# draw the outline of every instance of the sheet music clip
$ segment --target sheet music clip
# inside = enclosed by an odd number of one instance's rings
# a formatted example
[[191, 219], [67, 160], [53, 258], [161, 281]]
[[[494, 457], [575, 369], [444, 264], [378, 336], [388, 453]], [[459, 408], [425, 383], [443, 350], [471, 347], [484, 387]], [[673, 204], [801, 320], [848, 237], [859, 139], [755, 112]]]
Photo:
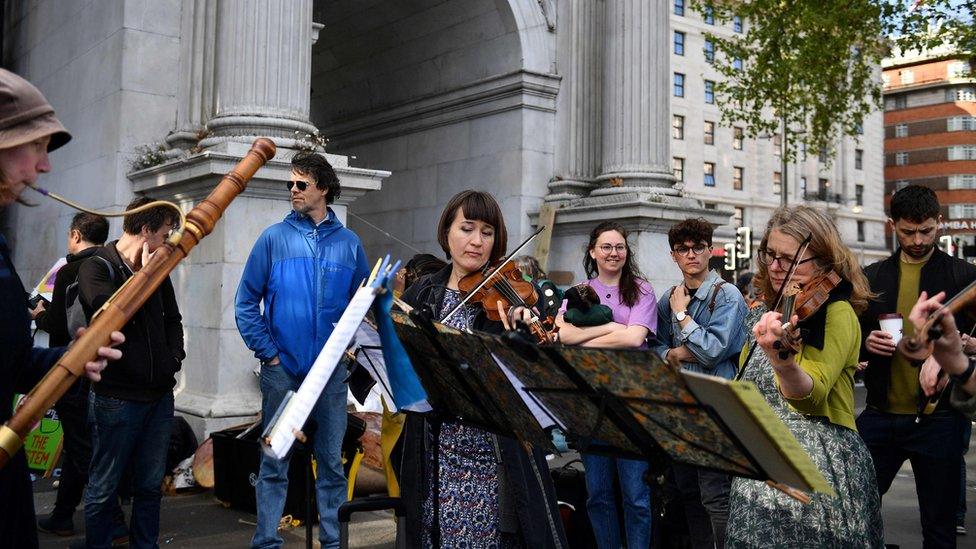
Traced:
[[261, 438], [264, 442], [262, 446], [263, 451], [271, 457], [276, 457], [270, 447], [271, 436], [276, 427], [278, 422], [282, 417], [290, 402], [295, 395], [294, 391], [288, 390], [284, 396], [275, 413], [270, 420], [267, 427], [262, 433]]

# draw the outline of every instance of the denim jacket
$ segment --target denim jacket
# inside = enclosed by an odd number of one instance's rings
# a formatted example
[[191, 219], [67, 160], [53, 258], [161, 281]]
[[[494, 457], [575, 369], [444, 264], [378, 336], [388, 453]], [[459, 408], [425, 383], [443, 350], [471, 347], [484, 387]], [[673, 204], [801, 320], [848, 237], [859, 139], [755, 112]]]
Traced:
[[716, 285], [720, 280], [716, 272], [710, 272], [689, 303], [687, 312], [691, 319], [683, 329], [672, 313], [669, 299], [674, 287], [665, 292], [658, 301], [658, 326], [657, 343], [653, 348], [663, 359], [670, 349], [684, 345], [699, 361], [682, 363], [682, 367], [690, 371], [731, 379], [737, 371], [737, 359], [746, 339], [746, 329], [744, 323], [747, 312], [747, 307], [741, 294], [734, 284], [724, 283], [717, 289], [713, 311], [708, 310]]

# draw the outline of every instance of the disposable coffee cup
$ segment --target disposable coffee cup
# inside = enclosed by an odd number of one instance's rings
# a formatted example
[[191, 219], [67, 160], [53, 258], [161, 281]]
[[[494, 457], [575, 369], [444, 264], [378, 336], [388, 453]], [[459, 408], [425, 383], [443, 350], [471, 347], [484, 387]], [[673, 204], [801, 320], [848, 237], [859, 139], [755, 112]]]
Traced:
[[904, 321], [902, 315], [899, 313], [880, 314], [878, 318], [881, 330], [892, 336], [893, 343], [897, 345], [900, 340], [903, 336], [903, 327]]

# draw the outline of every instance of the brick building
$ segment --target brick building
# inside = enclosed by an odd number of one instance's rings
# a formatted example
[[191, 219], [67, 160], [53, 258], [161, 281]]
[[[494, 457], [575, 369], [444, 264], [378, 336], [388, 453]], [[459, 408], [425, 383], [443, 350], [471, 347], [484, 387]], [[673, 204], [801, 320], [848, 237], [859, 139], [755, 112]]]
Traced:
[[[976, 80], [972, 72], [972, 58], [946, 51], [889, 59], [883, 64], [885, 145], [885, 192], [887, 205], [893, 192], [909, 184], [927, 185], [937, 192], [942, 207], [943, 233], [953, 236], [955, 255], [976, 260]], [[890, 244], [892, 234], [887, 235]]]

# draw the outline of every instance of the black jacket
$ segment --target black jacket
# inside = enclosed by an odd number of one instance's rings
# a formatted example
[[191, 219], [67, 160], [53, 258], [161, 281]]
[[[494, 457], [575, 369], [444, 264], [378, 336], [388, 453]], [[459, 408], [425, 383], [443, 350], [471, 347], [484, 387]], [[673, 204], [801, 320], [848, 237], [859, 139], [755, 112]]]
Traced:
[[65, 295], [67, 287], [76, 281], [81, 262], [91, 256], [99, 249], [98, 245], [85, 249], [76, 254], [67, 254], [66, 259], [67, 263], [59, 269], [55, 279], [51, 302], [48, 308], [35, 318], [35, 323], [38, 328], [48, 333], [50, 346], [67, 346], [72, 340], [74, 335], [68, 333], [67, 327]]
[[[862, 334], [861, 360], [868, 360], [869, 365], [865, 372], [865, 383], [867, 390], [867, 405], [882, 411], [886, 411], [890, 378], [891, 357], [884, 357], [868, 352], [863, 344], [871, 331], [879, 329], [878, 315], [896, 312], [900, 277], [900, 248], [889, 257], [866, 267], [864, 271], [873, 291], [879, 296], [870, 302], [866, 311], [859, 316]], [[948, 255], [936, 248], [928, 261], [921, 269], [919, 290], [927, 292], [931, 296], [943, 290], [949, 299], [976, 279], [976, 266], [965, 261]], [[961, 332], [969, 333], [973, 326], [973, 320], [965, 315], [957, 313], [955, 320]], [[940, 409], [948, 406], [949, 391], [946, 391], [939, 405]]]
[[[504, 524], [517, 524], [523, 547], [540, 548], [557, 548], [568, 547], [556, 503], [555, 492], [545, 456], [540, 450], [534, 450], [529, 454], [516, 439], [496, 435], [499, 478], [500, 521]], [[408, 414], [402, 436], [403, 450], [400, 468], [401, 495], [407, 506], [407, 543], [408, 547], [420, 547], [421, 514], [429, 482], [437, 477], [427, 467], [428, 444], [437, 428], [437, 411], [432, 415]], [[418, 280], [405, 291], [401, 299], [415, 307], [429, 306], [435, 315], [439, 312], [452, 268], [450, 264], [441, 270]], [[470, 327], [474, 330], [495, 333], [503, 332], [502, 323], [489, 320], [484, 310], [480, 310]]]
[[[122, 358], [111, 363], [102, 373], [102, 380], [92, 385], [99, 395], [144, 402], [153, 401], [171, 392], [175, 384], [175, 375], [185, 357], [182, 321], [171, 281], [168, 276], [121, 331], [125, 336], [125, 342], [117, 347], [122, 351]], [[107, 260], [115, 269], [111, 274], [104, 262], [90, 258], [82, 262], [78, 273], [79, 295], [88, 320], [132, 274], [117, 251], [116, 240], [98, 249], [93, 255]]]

